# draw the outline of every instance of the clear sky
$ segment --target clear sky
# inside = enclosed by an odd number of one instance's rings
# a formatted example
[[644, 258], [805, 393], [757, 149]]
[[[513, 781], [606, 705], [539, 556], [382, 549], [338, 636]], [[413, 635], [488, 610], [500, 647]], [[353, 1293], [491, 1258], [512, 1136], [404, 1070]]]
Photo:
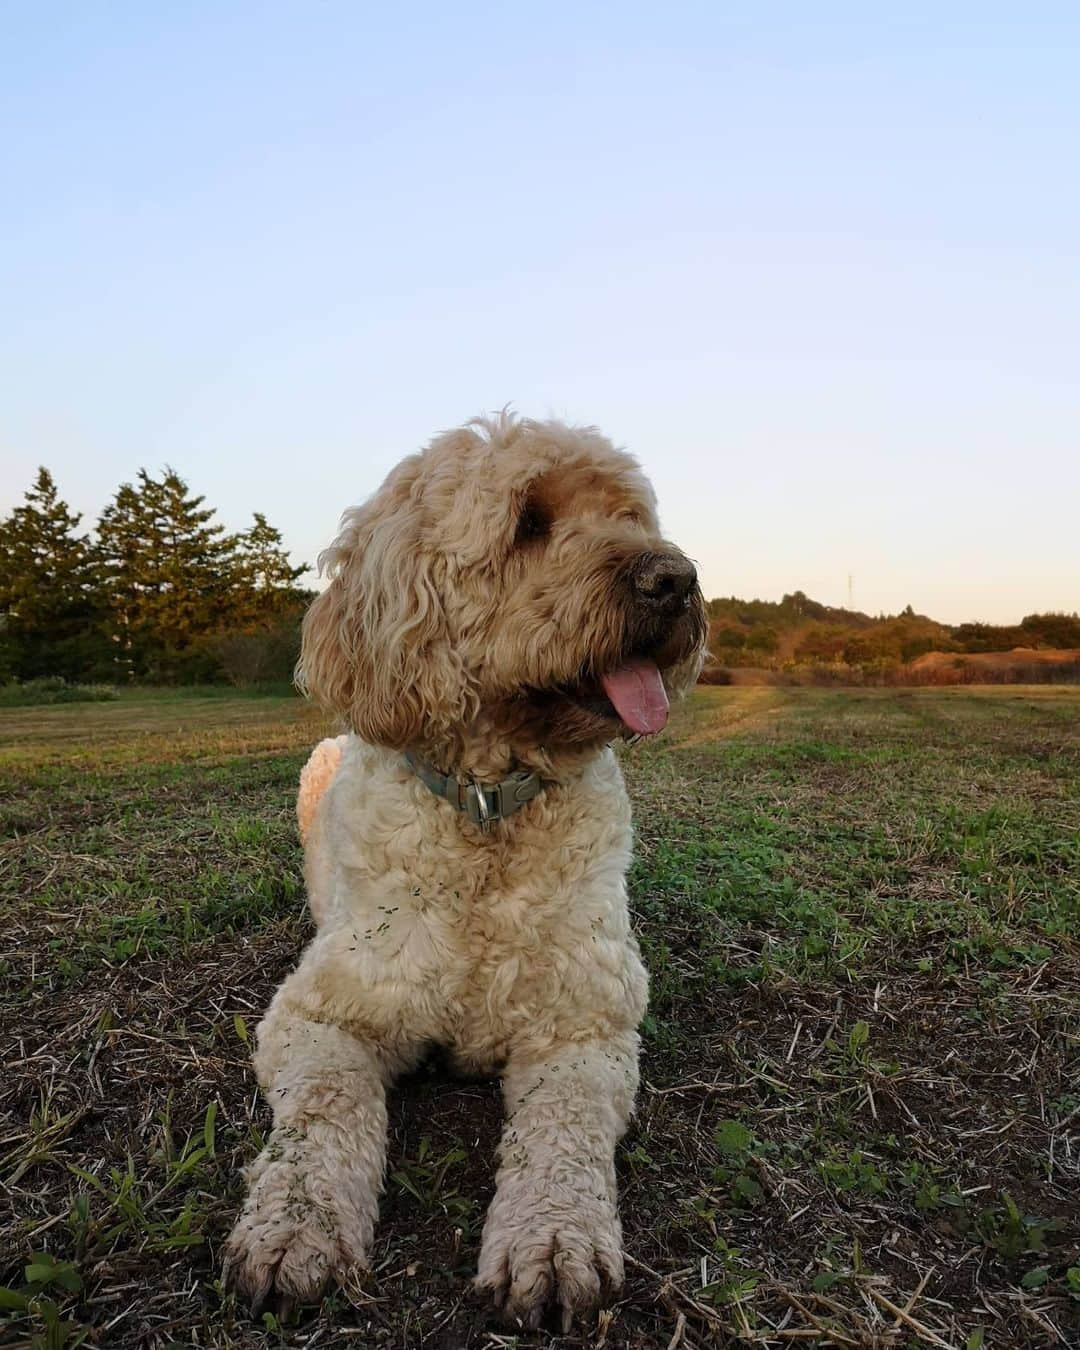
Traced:
[[1014, 621], [1033, 609], [1080, 609], [1080, 9], [1074, 3], [645, 4], [127, 3], [0, 4], [0, 510], [15, 504], [39, 462], [55, 471], [64, 496], [93, 519], [121, 480], [169, 462], [238, 529], [259, 509], [281, 528], [296, 556], [312, 562], [345, 506], [368, 495], [395, 461], [441, 428], [511, 401], [521, 412], [596, 423], [640, 456], [657, 485], [667, 532], [700, 561], [706, 593], [774, 598], [797, 587], [828, 603], [845, 603], [850, 572], [856, 606], [874, 612], [911, 605], [940, 619]]

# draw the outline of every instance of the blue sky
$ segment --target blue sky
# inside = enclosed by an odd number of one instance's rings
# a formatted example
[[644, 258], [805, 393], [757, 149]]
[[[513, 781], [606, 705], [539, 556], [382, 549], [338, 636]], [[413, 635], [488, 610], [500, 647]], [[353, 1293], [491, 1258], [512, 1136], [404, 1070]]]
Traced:
[[850, 572], [857, 606], [874, 612], [912, 605], [941, 619], [1013, 621], [1035, 609], [1080, 609], [1080, 11], [1074, 5], [598, 4], [108, 4], [0, 5], [0, 510], [18, 501], [38, 462], [53, 468], [65, 495], [91, 518], [140, 466], [174, 465], [237, 528], [263, 510], [298, 556], [313, 562], [345, 506], [366, 496], [398, 458], [441, 428], [511, 401], [522, 412], [597, 423], [641, 458], [658, 487], [666, 531], [699, 560], [707, 593], [775, 598], [794, 588], [843, 604]]

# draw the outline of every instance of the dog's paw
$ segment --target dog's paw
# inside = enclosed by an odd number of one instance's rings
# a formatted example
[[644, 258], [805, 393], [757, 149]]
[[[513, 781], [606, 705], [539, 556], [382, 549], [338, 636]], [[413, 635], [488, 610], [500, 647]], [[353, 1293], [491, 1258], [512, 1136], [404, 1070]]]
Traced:
[[569, 1331], [575, 1316], [587, 1313], [608, 1300], [623, 1284], [623, 1263], [620, 1222], [614, 1204], [604, 1197], [575, 1195], [555, 1200], [543, 1195], [525, 1196], [519, 1193], [502, 1204], [497, 1194], [484, 1234], [476, 1283], [510, 1322], [533, 1330], [540, 1326], [548, 1306], [558, 1309], [563, 1332]]
[[365, 1264], [370, 1233], [359, 1232], [355, 1213], [350, 1213], [323, 1184], [318, 1184], [292, 1159], [275, 1159], [259, 1163], [243, 1210], [225, 1246], [224, 1282], [249, 1301], [256, 1314], [270, 1301], [284, 1307], [316, 1300], [331, 1276], [340, 1279]]

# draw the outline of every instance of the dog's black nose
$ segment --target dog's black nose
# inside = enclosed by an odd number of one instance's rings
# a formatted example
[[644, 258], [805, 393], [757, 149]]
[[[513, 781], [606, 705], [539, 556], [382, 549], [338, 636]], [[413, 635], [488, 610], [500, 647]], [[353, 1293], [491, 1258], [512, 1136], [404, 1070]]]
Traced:
[[631, 570], [631, 578], [637, 599], [650, 607], [670, 613], [685, 606], [686, 599], [697, 580], [696, 570], [689, 560], [678, 554], [643, 553], [637, 558]]

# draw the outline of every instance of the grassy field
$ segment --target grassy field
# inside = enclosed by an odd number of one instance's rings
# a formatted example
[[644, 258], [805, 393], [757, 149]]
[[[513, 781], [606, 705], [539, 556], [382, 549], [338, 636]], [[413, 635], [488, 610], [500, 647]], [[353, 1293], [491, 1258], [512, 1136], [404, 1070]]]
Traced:
[[308, 935], [291, 804], [300, 763], [323, 724], [294, 698], [125, 696], [119, 703], [0, 711], [0, 884], [4, 935], [0, 1037], [0, 1344], [135, 1346], [489, 1346], [692, 1347], [709, 1345], [1018, 1347], [1080, 1344], [1080, 1081], [1075, 1034], [1080, 995], [1080, 688], [924, 690], [702, 689], [661, 740], [625, 752], [640, 842], [631, 886], [636, 925], [652, 976], [639, 1115], [618, 1156], [629, 1276], [621, 1301], [573, 1337], [512, 1337], [491, 1323], [469, 1291], [499, 1125], [497, 1084], [455, 1081], [434, 1061], [401, 1086], [392, 1105], [391, 1167], [371, 1275], [283, 1325], [250, 1319], [218, 1283], [219, 1252], [268, 1119], [248, 1066], [250, 1037], [263, 1008]]

